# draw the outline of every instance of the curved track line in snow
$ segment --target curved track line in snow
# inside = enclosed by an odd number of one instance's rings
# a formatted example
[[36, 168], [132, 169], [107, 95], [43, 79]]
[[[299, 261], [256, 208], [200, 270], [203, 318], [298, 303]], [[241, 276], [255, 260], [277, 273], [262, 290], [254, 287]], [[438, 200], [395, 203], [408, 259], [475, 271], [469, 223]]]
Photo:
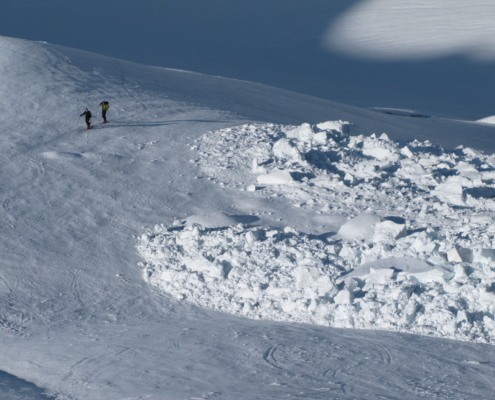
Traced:
[[15, 229], [16, 218], [15, 218], [9, 210], [9, 207], [10, 203], [14, 197], [14, 193], [10, 192], [10, 196], [9, 194], [2, 203], [2, 208], [3, 214], [2, 212], [5, 221], [9, 226], [10, 228]]
[[22, 333], [23, 330], [22, 325], [18, 325], [11, 319], [17, 319], [23, 323], [30, 319], [35, 320], [44, 325], [49, 324], [49, 319], [32, 306], [33, 305], [24, 300], [22, 296], [18, 296], [16, 292], [8, 280], [0, 274], [0, 280], [7, 289], [8, 291], [8, 302], [5, 306], [4, 310], [12, 311], [12, 316], [8, 318], [4, 315], [4, 319], [5, 321], [9, 320], [8, 325], [11, 327], [17, 327], [13, 330], [17, 333]]
[[20, 151], [15, 154], [11, 156], [5, 161], [0, 163], [0, 168], [3, 168], [8, 165], [12, 163], [22, 156], [30, 154], [36, 150], [53, 143], [55, 143], [61, 139], [72, 136], [74, 134], [81, 133], [81, 129], [74, 129], [69, 131], [63, 132], [45, 141], [43, 141], [22, 151]]
[[70, 285], [70, 290], [73, 296], [81, 307], [84, 310], [91, 316], [95, 313], [90, 309], [81, 298], [80, 290], [79, 287], [80, 283], [79, 282], [82, 269], [78, 269], [74, 274], [73, 278]]
[[486, 381], [491, 388], [492, 389], [489, 396], [492, 397], [495, 391], [495, 387], [494, 383], [490, 380], [483, 374], [476, 370], [472, 369], [472, 371], [482, 378], [485, 382]]
[[383, 358], [388, 367], [389, 366], [392, 364], [393, 360], [393, 358], [389, 350], [384, 346], [380, 344], [377, 346], [380, 347], [386, 354], [385, 358], [384, 356]]
[[274, 356], [274, 354], [278, 348], [280, 344], [276, 344], [271, 346], [263, 353], [263, 360], [273, 367], [278, 369], [282, 369], [282, 368], [278, 366], [277, 362]]

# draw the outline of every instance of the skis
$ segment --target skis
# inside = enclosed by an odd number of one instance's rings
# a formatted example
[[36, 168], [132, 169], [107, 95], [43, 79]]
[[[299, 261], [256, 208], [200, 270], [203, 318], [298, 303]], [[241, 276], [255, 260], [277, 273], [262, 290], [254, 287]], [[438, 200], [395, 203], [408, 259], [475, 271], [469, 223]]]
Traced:
[[99, 129], [101, 129], [103, 126], [104, 125], [108, 123], [110, 121], [105, 121], [107, 122], [102, 122], [96, 125], [90, 126], [89, 128], [85, 128], [84, 130]]

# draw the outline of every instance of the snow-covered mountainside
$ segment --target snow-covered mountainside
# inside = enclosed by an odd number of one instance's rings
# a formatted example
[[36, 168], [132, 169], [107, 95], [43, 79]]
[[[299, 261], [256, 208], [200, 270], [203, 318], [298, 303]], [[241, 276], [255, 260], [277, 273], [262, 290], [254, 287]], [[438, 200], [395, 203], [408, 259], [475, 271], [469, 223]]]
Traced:
[[[492, 230], [493, 125], [441, 119], [403, 110], [364, 110], [265, 86], [182, 71], [153, 68], [56, 46], [1, 37], [0, 42], [0, 228], [2, 251], [0, 274], [0, 397], [42, 399], [275, 399], [490, 398], [493, 393], [495, 347], [481, 343], [493, 341]], [[94, 130], [85, 131], [81, 114], [87, 106], [94, 114]], [[109, 124], [100, 124], [98, 103], [110, 101]], [[443, 336], [462, 340], [449, 340], [425, 335]]]
[[274, 0], [227, 1], [223, 0], [143, 0], [123, 4], [121, 0], [86, 0], [83, 7], [77, 1], [43, 0], [3, 1], [0, 16], [0, 35], [47, 42], [102, 54], [142, 64], [187, 70], [262, 83], [269, 85], [361, 107], [390, 107], [416, 109], [429, 114], [474, 120], [493, 114], [494, 70], [494, 44], [493, 23], [495, 7], [491, 0], [379, 0], [334, 0], [330, 1]]

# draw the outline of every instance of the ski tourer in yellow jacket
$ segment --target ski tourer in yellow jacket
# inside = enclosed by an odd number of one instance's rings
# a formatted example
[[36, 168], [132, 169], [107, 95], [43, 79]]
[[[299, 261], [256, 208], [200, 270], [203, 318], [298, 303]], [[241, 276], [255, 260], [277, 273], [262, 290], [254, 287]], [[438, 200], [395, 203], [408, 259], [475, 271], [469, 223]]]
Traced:
[[106, 101], [102, 101], [99, 105], [101, 108], [102, 106], [102, 111], [103, 123], [107, 123], [106, 115], [108, 110], [110, 107], [108, 102]]

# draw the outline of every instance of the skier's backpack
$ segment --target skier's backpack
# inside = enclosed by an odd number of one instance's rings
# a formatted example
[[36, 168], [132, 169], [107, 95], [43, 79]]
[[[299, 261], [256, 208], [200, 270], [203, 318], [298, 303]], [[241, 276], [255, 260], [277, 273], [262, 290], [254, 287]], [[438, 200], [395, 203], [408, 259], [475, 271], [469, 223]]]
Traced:
[[109, 104], [108, 101], [102, 101], [100, 104], [100, 106], [104, 108], [104, 109], [108, 109], [109, 108]]

